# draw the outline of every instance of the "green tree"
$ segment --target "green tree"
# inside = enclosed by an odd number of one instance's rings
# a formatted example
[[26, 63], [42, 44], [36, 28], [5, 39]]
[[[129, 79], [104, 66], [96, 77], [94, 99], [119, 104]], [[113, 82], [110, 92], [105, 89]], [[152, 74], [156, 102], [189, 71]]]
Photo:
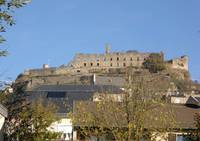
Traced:
[[[19, 8], [25, 5], [31, 1], [29, 0], [0, 0], [0, 34], [1, 32], [0, 39], [0, 43], [2, 43], [6, 40], [5, 39], [2, 34], [4, 32], [5, 32], [7, 27], [10, 26], [14, 25], [15, 23], [13, 17], [13, 13], [14, 9]], [[0, 49], [0, 56], [6, 56], [7, 52], [8, 51]]]
[[159, 71], [161, 71], [165, 69], [165, 65], [164, 58], [162, 54], [155, 53], [151, 53], [147, 59], [145, 60], [143, 64], [144, 68], [148, 69], [150, 72], [155, 73]]
[[10, 141], [17, 141], [15, 140], [24, 141], [40, 141], [53, 139], [57, 138], [60, 134], [51, 132], [50, 131], [46, 129], [54, 122], [58, 120], [55, 115], [56, 111], [56, 107], [55, 106], [51, 104], [43, 105], [43, 101], [39, 100], [35, 102], [31, 102], [27, 100], [27, 96], [25, 92], [26, 87], [26, 82], [21, 83], [15, 84], [14, 88], [14, 92], [11, 94], [7, 95], [7, 100], [6, 98], [3, 102], [8, 109], [8, 116], [5, 123], [5, 127], [4, 131], [5, 135], [5, 140]]

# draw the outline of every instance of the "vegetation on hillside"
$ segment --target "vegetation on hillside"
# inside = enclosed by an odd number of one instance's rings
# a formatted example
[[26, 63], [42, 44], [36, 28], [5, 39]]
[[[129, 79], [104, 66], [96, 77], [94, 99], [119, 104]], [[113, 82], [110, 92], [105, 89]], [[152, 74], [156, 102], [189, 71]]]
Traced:
[[145, 60], [143, 64], [144, 68], [149, 70], [150, 72], [155, 73], [166, 69], [166, 68], [163, 56], [161, 54], [155, 53], [151, 53], [147, 59]]

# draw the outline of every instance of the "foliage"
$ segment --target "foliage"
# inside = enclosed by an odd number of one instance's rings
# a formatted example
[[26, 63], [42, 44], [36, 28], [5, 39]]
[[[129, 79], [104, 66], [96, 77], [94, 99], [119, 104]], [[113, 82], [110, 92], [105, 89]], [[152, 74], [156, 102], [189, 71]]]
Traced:
[[18, 140], [23, 141], [40, 141], [53, 139], [57, 138], [59, 134], [50, 132], [50, 131], [46, 129], [55, 121], [57, 120], [57, 119], [54, 114], [56, 111], [56, 107], [51, 104], [44, 106], [42, 101], [40, 99], [36, 102], [31, 103], [27, 100], [27, 96], [24, 91], [26, 83], [22, 83], [15, 85], [13, 93], [9, 95], [6, 101], [4, 101], [5, 104], [8, 109], [8, 117], [6, 120], [4, 133], [5, 131], [5, 140], [10, 141], [14, 141]]
[[162, 54], [153, 53], [152, 52], [146, 60], [145, 60], [143, 64], [144, 68], [148, 69], [150, 72], [155, 73], [159, 71], [165, 70], [166, 69], [164, 59]]
[[81, 125], [79, 131], [81, 131], [81, 134], [88, 138], [92, 135], [99, 138], [104, 135], [108, 133], [112, 134], [116, 140], [123, 141], [129, 141], [133, 140], [135, 141], [139, 141], [144, 138], [151, 140], [155, 139], [155, 136], [158, 134], [162, 135], [162, 133], [170, 128], [175, 124], [173, 114], [173, 112], [169, 107], [167, 112], [162, 112], [165, 108], [165, 103], [162, 99], [162, 95], [157, 94], [153, 87], [149, 84], [152, 82], [141, 76], [135, 76], [129, 75], [127, 79], [127, 84], [124, 93], [122, 97], [122, 101], [107, 100], [103, 100], [98, 102], [93, 103], [89, 102], [90, 103], [81, 102], [77, 104], [74, 110], [73, 123], [75, 125]]
[[[31, 1], [29, 0], [0, 0], [0, 32], [3, 33], [5, 32], [7, 27], [12, 25], [15, 24], [12, 14], [13, 14], [14, 9], [19, 8], [25, 5], [29, 2]], [[2, 50], [1, 48], [0, 52], [0, 56], [6, 56], [7, 52], [6, 50]], [[1, 34], [0, 36], [0, 43], [2, 43], [6, 40], [5, 39]]]

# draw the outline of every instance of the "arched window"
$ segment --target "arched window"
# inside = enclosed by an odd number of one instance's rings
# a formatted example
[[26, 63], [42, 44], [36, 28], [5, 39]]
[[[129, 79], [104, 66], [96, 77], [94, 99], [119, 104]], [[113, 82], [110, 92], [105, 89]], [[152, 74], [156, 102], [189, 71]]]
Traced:
[[88, 66], [86, 65], [88, 64], [84, 63], [84, 67]]
[[98, 66], [101, 64], [97, 63], [97, 67]]
[[117, 61], [119, 61], [119, 57], [117, 57]]
[[126, 63], [123, 63], [124, 68], [126, 65]]
[[91, 63], [91, 66], [93, 66], [93, 63]]

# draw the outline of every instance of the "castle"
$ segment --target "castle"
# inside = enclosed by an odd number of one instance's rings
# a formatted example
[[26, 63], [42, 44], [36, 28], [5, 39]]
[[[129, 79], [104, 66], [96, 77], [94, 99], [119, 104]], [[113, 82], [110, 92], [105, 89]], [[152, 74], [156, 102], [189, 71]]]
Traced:
[[[137, 51], [132, 50], [124, 52], [110, 52], [110, 50], [107, 46], [105, 53], [103, 54], [84, 54], [80, 53], [76, 54], [72, 61], [67, 64], [68, 65], [63, 65], [59, 67], [55, 68], [51, 68], [46, 64], [44, 64], [42, 69], [35, 69], [27, 70], [22, 74], [25, 75], [34, 75], [32, 76], [39, 75], [53, 75], [66, 74], [73, 73], [71, 74], [78, 73], [88, 73], [92, 71], [90, 70], [103, 70], [105, 71], [109, 69], [115, 69], [120, 68], [122, 69], [128, 67], [140, 68], [142, 67], [145, 60], [147, 60], [151, 53], [141, 53]], [[176, 58], [171, 60], [165, 61], [166, 64], [169, 68], [181, 70], [188, 71], [188, 57], [186, 56], [181, 56], [180, 58]], [[154, 54], [158, 54], [164, 58], [164, 54], [162, 52], [158, 53]]]

